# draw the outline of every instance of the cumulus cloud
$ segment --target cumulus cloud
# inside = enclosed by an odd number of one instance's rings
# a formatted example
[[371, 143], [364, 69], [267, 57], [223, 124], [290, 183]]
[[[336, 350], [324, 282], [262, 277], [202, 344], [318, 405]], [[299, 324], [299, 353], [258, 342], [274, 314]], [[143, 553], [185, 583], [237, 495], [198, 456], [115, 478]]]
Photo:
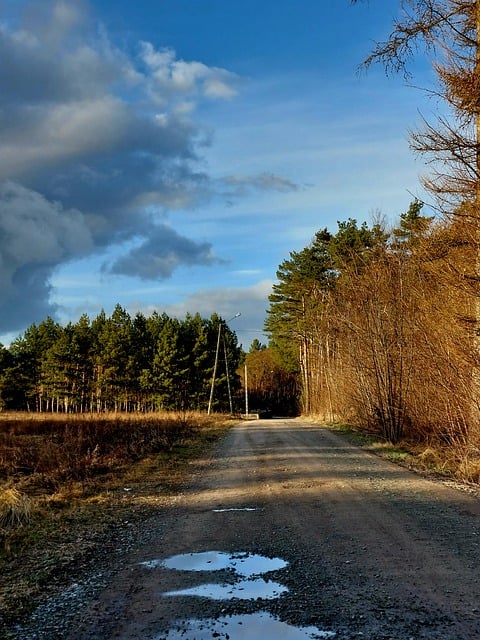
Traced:
[[[181, 304], [169, 305], [162, 309], [171, 316], [182, 318], [187, 313], [199, 312], [204, 318], [216, 313], [226, 320], [234, 317], [238, 312], [242, 314], [229, 325], [238, 335], [241, 342], [246, 349], [255, 338], [264, 341], [265, 337], [263, 332], [268, 295], [271, 293], [274, 280], [264, 279], [250, 286], [244, 287], [218, 288], [207, 288], [200, 290], [189, 296]], [[143, 311], [148, 313], [156, 309], [152, 308]]]
[[150, 42], [141, 42], [141, 57], [149, 72], [149, 89], [152, 96], [159, 104], [163, 104], [173, 96], [177, 99], [184, 96], [192, 98], [203, 96], [226, 99], [234, 97], [237, 93], [238, 76], [224, 69], [215, 67], [209, 67], [201, 62], [178, 60], [174, 49], [166, 48], [157, 51]]
[[84, 0], [30, 0], [12, 20], [4, 6], [0, 10], [0, 116], [0, 332], [19, 329], [56, 311], [51, 301], [51, 277], [62, 264], [116, 247], [130, 246], [136, 238], [141, 243], [105, 267], [108, 272], [150, 280], [168, 278], [181, 266], [218, 264], [212, 245], [179, 235], [174, 228], [175, 211], [199, 209], [217, 195], [227, 199], [241, 197], [260, 190], [289, 191], [297, 187], [287, 179], [273, 174], [229, 177], [215, 181], [203, 168], [202, 153], [213, 134], [196, 121], [196, 110], [206, 101], [232, 99], [237, 93], [242, 79], [226, 69], [209, 66], [198, 60], [182, 60], [172, 48], [158, 48], [147, 42], [140, 42], [134, 55], [114, 45], [101, 25], [94, 25]]
[[48, 301], [49, 288], [48, 281], [55, 266], [65, 260], [82, 255], [91, 250], [93, 242], [91, 234], [82, 215], [77, 210], [65, 210], [60, 203], [50, 202], [40, 194], [11, 181], [0, 183], [0, 314], [3, 330], [12, 330], [24, 315], [29, 316], [40, 312], [45, 315], [54, 311]]
[[64, 263], [136, 237], [148, 238], [143, 244], [111, 265], [111, 272], [147, 278], [170, 276], [179, 265], [210, 264], [215, 260], [211, 246], [182, 237], [159, 220], [179, 209], [194, 209], [211, 197], [215, 186], [201, 167], [200, 146], [209, 143], [210, 133], [195, 123], [195, 110], [200, 101], [232, 98], [238, 78], [223, 68], [211, 68], [201, 62], [180, 60], [172, 49], [156, 50], [150, 43], [142, 42], [135, 57], [114, 46], [103, 29], [93, 28], [82, 0], [33, 0], [23, 21], [4, 19], [0, 24], [0, 271], [1, 310], [0, 331], [34, 322], [55, 311], [49, 302], [52, 270]]

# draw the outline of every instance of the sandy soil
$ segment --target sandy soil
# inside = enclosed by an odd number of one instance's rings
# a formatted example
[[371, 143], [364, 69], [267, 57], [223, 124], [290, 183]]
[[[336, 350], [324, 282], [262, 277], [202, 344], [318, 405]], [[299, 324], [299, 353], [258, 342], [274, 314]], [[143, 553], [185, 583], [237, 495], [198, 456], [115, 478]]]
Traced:
[[37, 630], [19, 630], [19, 638], [86, 640], [176, 639], [201, 640], [208, 638], [281, 638], [393, 639], [472, 640], [480, 637], [480, 499], [435, 480], [424, 478], [357, 448], [327, 429], [295, 420], [274, 419], [240, 423], [220, 442], [210, 463], [197, 468], [182, 494], [143, 523], [144, 531], [131, 551], [120, 558], [99, 556], [97, 572], [105, 577], [82, 603], [72, 621], [56, 632], [37, 621]]

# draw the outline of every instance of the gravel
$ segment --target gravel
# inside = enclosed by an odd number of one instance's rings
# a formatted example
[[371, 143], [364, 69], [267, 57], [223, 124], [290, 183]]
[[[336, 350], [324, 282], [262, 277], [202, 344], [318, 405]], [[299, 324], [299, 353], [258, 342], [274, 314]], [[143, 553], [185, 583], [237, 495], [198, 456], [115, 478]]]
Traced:
[[[203, 632], [187, 625], [178, 634], [187, 639], [227, 637], [227, 621], [243, 615], [245, 624], [267, 614], [300, 633], [316, 626], [319, 637], [378, 640], [470, 640], [480, 636], [480, 590], [477, 576], [480, 551], [480, 502], [477, 487], [419, 476], [359, 449], [329, 430], [297, 421], [274, 420], [238, 425], [222, 441], [211, 464], [192, 467], [191, 479], [181, 492], [110, 530], [108, 539], [100, 540], [81, 569], [71, 567], [70, 580], [38, 606], [28, 620], [3, 636], [12, 640], [119, 640], [174, 638], [180, 620], [204, 620]], [[165, 593], [209, 583], [238, 582], [239, 576], [229, 571], [180, 571], [162, 566], [147, 570], [141, 563], [180, 554], [208, 551], [241, 552], [286, 560], [287, 566], [260, 576], [288, 587], [288, 593], [275, 598], [215, 600], [191, 596], [165, 597]], [[267, 620], [263, 619], [262, 640], [269, 640]], [[136, 505], [134, 492], [128, 498]]]

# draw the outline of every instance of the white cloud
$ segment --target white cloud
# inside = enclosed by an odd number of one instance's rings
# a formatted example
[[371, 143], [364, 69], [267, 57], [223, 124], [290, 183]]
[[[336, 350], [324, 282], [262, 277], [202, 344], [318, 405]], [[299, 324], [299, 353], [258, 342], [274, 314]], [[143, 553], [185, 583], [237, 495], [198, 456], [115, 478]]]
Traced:
[[261, 191], [294, 192], [300, 188], [291, 180], [283, 176], [272, 173], [261, 173], [256, 175], [233, 175], [225, 176], [219, 180], [219, 183], [225, 187], [224, 196], [228, 198], [243, 196], [248, 194], [253, 190]]
[[200, 243], [180, 235], [172, 228], [164, 224], [151, 228], [148, 237], [138, 246], [130, 250], [128, 254], [116, 259], [110, 267], [105, 266], [106, 271], [115, 274], [137, 276], [145, 280], [155, 280], [169, 278], [176, 269], [181, 266], [203, 265], [207, 266], [220, 261], [214, 255], [211, 245], [205, 242]]
[[211, 98], [229, 99], [237, 95], [237, 87], [239, 80], [237, 75], [222, 68], [210, 67], [198, 61], [184, 61], [176, 58], [176, 52], [172, 49], [167, 48], [156, 50], [150, 42], [141, 42], [140, 56], [147, 68], [148, 72], [150, 92], [158, 104], [164, 104], [173, 96], [189, 96], [193, 98], [203, 96]]
[[[142, 244], [110, 262], [112, 272], [145, 278], [168, 277], [181, 265], [210, 265], [218, 261], [209, 242], [196, 242], [163, 223], [169, 212], [195, 208], [211, 199], [217, 186], [203, 169], [200, 153], [210, 141], [210, 133], [195, 122], [195, 109], [203, 102], [236, 96], [239, 78], [228, 70], [178, 58], [172, 49], [155, 49], [151, 43], [141, 42], [139, 55], [132, 56], [113, 45], [103, 27], [93, 27], [84, 0], [43, 0], [30, 4], [20, 21], [0, 22], [0, 231], [0, 290], [3, 294], [0, 318], [0, 331], [37, 320], [55, 311], [50, 284], [53, 271], [67, 262], [100, 252], [109, 247], [125, 247], [133, 238], [142, 238]], [[19, 301], [30, 298], [31, 305]]]
[[229, 82], [229, 78], [226, 71], [219, 76], [223, 75], [223, 79], [220, 77], [214, 77], [206, 78], [204, 87], [205, 95], [212, 98], [230, 99], [236, 96], [238, 92]]
[[32, 118], [26, 111], [18, 116], [16, 125], [8, 131], [0, 131], [0, 178], [22, 178], [40, 170], [44, 171], [48, 165], [55, 167], [68, 161], [73, 162], [83, 159], [90, 155], [112, 151], [120, 146], [125, 136], [125, 132], [132, 119], [126, 108], [119, 100], [112, 96], [106, 96], [97, 99], [56, 104], [45, 110], [35, 113]]

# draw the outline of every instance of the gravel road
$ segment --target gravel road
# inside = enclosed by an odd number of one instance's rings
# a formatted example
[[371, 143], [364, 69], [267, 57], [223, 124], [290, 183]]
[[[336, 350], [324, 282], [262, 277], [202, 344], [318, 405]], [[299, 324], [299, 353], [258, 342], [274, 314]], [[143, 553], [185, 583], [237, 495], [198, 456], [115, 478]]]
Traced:
[[[480, 498], [411, 472], [368, 453], [328, 429], [296, 420], [275, 419], [244, 422], [233, 428], [218, 445], [211, 460], [196, 469], [184, 491], [139, 527], [129, 553], [99, 559], [98, 572], [38, 614], [18, 635], [18, 639], [119, 640], [187, 640], [260, 638], [264, 640], [315, 638], [386, 640], [472, 640], [480, 637]], [[60, 621], [62, 607], [74, 610]]]

